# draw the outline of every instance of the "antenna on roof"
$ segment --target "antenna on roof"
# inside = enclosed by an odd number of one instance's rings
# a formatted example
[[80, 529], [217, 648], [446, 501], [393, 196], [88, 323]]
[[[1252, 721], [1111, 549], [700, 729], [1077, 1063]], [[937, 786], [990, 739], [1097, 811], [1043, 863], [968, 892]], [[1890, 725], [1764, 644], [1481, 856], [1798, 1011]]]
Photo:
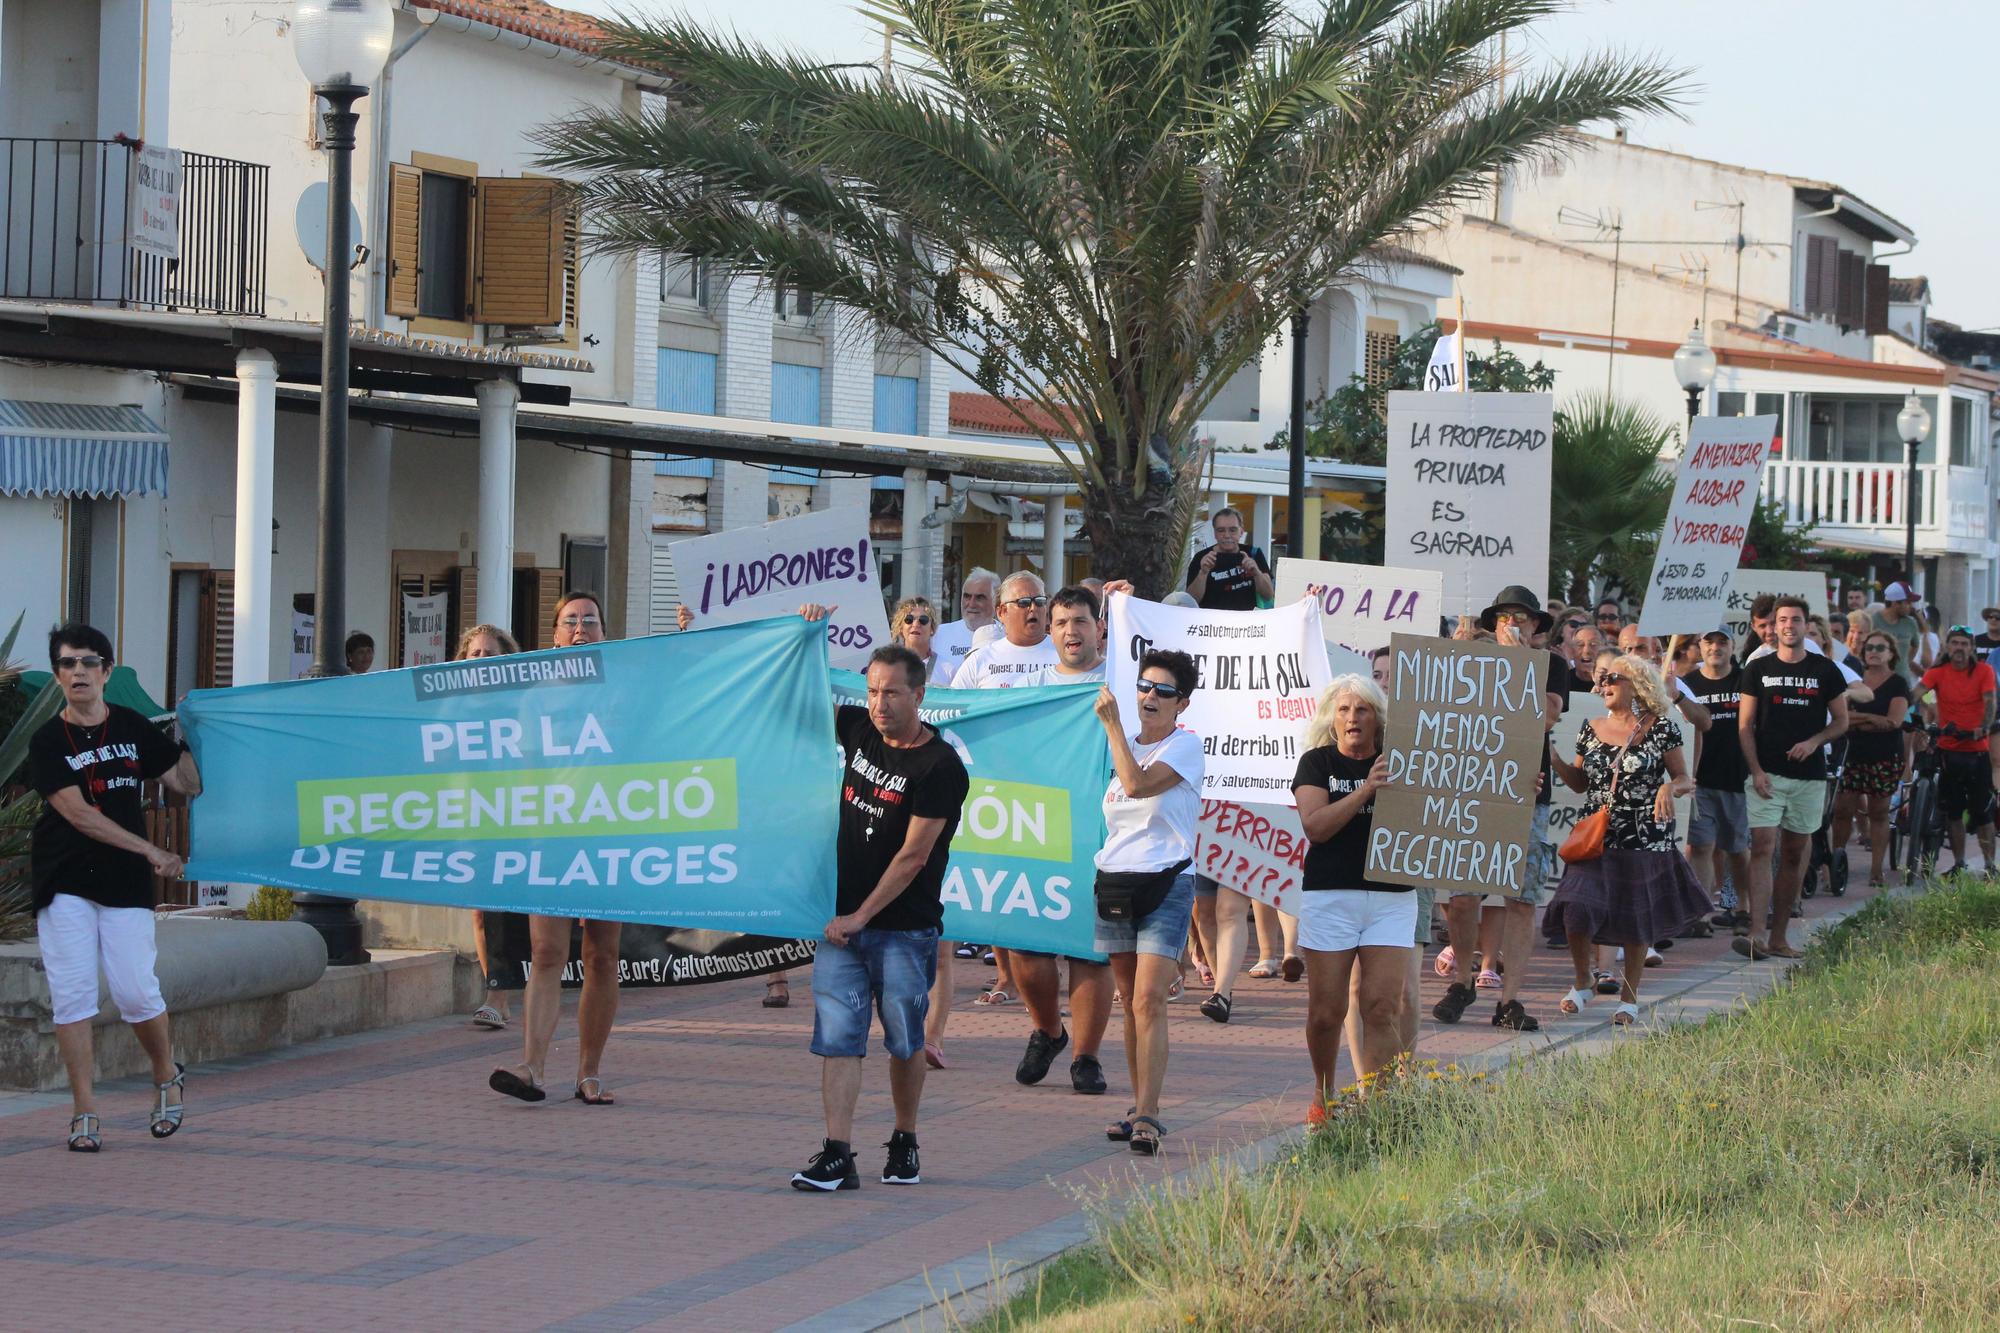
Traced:
[[1558, 209], [1557, 221], [1564, 225], [1594, 228], [1600, 240], [1608, 234], [1614, 247], [1609, 328], [1607, 334], [1607, 397], [1611, 396], [1616, 352], [1616, 324], [1622, 245], [1622, 213], [1617, 210], [1606, 210], [1596, 214], [1591, 214], [1565, 204]]

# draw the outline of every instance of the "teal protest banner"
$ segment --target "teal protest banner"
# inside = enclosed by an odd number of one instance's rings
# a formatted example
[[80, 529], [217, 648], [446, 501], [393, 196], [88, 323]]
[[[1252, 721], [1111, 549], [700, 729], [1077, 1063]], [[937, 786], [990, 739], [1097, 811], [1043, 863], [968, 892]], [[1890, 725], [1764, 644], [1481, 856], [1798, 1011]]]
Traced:
[[833, 914], [839, 758], [828, 701], [825, 628], [789, 616], [704, 631], [338, 678], [193, 692], [180, 711], [205, 782], [192, 811], [192, 878], [266, 884], [348, 896], [814, 938]]
[[[1104, 958], [1095, 949], [1094, 858], [1105, 838], [1101, 804], [1112, 772], [1104, 731], [1092, 708], [1100, 687], [1094, 684], [990, 690], [927, 689], [920, 714], [958, 751], [970, 779], [969, 793], [953, 841], [943, 887], [943, 938], [1092, 959]], [[866, 678], [850, 671], [831, 672], [835, 703], [866, 705]]]

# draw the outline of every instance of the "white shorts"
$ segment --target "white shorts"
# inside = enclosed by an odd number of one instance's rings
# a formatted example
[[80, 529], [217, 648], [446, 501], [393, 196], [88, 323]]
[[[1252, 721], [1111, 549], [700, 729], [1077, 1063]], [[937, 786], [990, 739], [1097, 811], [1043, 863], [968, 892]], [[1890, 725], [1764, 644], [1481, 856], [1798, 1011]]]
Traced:
[[130, 1023], [145, 1022], [166, 1012], [155, 970], [156, 955], [153, 911], [143, 908], [107, 908], [81, 897], [59, 893], [37, 915], [39, 943], [53, 1004], [53, 1022], [58, 1025], [92, 1020], [100, 1010], [98, 977], [100, 965], [121, 1018]]
[[1412, 891], [1358, 890], [1320, 890], [1300, 893], [1298, 944], [1303, 948], [1321, 952], [1339, 952], [1361, 947], [1412, 947], [1417, 925], [1418, 894]]

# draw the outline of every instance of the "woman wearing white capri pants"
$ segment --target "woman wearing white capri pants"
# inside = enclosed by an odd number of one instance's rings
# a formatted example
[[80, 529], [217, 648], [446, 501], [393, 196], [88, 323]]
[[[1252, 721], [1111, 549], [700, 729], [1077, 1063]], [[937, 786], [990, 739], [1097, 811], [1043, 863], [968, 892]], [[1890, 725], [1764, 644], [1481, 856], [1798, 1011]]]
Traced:
[[155, 970], [152, 875], [178, 878], [182, 859], [153, 846], [144, 836], [141, 783], [157, 778], [190, 798], [201, 790], [192, 756], [139, 713], [104, 701], [103, 693], [113, 665], [113, 646], [101, 630], [69, 623], [50, 634], [50, 661], [66, 705], [30, 738], [30, 778], [45, 803], [31, 834], [31, 868], [39, 941], [51, 994], [56, 1035], [74, 1099], [67, 1144], [71, 1151], [95, 1153], [102, 1145], [94, 1099], [92, 1022], [98, 1010], [98, 977], [100, 966], [121, 1017], [130, 1024], [151, 1062], [156, 1096], [149, 1127], [155, 1138], [170, 1137], [182, 1123], [183, 1067], [173, 1061], [168, 1021]]

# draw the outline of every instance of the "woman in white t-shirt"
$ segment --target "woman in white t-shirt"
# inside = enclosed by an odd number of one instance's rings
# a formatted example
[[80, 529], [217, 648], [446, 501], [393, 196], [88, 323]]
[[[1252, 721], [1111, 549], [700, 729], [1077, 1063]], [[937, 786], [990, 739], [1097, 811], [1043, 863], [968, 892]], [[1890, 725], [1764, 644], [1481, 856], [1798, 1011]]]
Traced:
[[1100, 692], [1095, 709], [1106, 730], [1114, 771], [1104, 799], [1106, 841], [1097, 855], [1095, 948], [1107, 954], [1124, 1005], [1124, 1041], [1135, 1101], [1126, 1118], [1107, 1128], [1109, 1139], [1129, 1142], [1132, 1152], [1153, 1156], [1165, 1129], [1156, 1117], [1168, 1050], [1166, 1003], [1186, 941], [1193, 901], [1192, 879], [1183, 875], [1195, 851], [1204, 767], [1202, 739], [1177, 725], [1198, 680], [1197, 666], [1185, 652], [1150, 650], [1140, 657], [1136, 704], [1140, 725], [1137, 737], [1127, 737], [1116, 698], [1108, 688]]

